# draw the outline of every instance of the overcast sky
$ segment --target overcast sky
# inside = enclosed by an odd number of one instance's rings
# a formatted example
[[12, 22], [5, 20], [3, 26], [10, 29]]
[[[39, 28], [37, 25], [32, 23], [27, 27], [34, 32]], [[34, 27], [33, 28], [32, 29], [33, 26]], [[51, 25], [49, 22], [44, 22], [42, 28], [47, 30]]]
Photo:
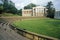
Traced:
[[37, 5], [45, 6], [47, 3], [47, 2], [52, 1], [54, 5], [54, 7], [58, 10], [60, 10], [60, 0], [11, 0], [14, 2], [17, 9], [20, 9], [29, 4], [29, 3], [33, 3]]

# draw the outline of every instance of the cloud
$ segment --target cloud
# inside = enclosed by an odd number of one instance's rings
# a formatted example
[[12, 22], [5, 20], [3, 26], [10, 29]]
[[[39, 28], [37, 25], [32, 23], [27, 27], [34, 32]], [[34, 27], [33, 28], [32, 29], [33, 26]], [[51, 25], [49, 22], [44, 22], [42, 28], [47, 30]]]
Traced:
[[54, 5], [56, 8], [56, 9], [60, 9], [59, 5], [60, 7], [60, 0], [13, 0], [15, 1], [11, 0], [14, 2], [17, 9], [21, 9], [22, 8], [30, 3], [35, 3], [33, 4], [44, 6], [50, 1], [52, 1]]

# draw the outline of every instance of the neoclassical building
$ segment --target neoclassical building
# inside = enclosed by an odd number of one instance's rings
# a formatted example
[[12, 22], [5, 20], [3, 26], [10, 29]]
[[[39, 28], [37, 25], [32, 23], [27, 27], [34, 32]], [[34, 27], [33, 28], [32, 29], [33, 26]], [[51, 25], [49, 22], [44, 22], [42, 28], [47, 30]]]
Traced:
[[38, 7], [34, 7], [31, 9], [22, 9], [22, 16], [46, 16], [47, 12], [47, 11], [46, 7], [40, 6], [36, 6]]
[[32, 16], [32, 12], [33, 14], [32, 10], [33, 9], [22, 9], [22, 16]]

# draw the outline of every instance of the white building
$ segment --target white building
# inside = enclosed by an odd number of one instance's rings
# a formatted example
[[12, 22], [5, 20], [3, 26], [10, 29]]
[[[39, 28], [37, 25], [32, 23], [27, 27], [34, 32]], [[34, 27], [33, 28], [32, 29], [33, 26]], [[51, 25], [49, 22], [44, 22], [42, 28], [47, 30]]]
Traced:
[[47, 14], [46, 9], [46, 7], [40, 6], [36, 6], [38, 7], [34, 7], [31, 9], [22, 9], [22, 16], [45, 16]]
[[33, 7], [33, 16], [44, 16], [47, 12], [46, 11], [46, 7], [40, 6], [36, 6], [38, 7]]
[[60, 11], [56, 11], [54, 17], [56, 19], [60, 19]]
[[32, 16], [32, 9], [22, 9], [22, 16]]

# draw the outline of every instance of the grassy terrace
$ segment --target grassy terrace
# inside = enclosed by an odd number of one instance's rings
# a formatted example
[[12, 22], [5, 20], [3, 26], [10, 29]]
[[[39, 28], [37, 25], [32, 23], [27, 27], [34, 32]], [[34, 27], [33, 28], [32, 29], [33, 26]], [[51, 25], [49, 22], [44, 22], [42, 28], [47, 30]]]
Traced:
[[2, 13], [4, 14], [0, 14], [0, 17], [4, 16], [3, 17], [15, 16], [19, 16], [20, 15], [9, 13]]
[[12, 24], [18, 28], [25, 29], [29, 31], [34, 32], [36, 33], [45, 35], [54, 37], [59, 38], [60, 38], [60, 20], [52, 19], [44, 18], [40, 18], [42, 19], [33, 19], [20, 21], [16, 21]]

